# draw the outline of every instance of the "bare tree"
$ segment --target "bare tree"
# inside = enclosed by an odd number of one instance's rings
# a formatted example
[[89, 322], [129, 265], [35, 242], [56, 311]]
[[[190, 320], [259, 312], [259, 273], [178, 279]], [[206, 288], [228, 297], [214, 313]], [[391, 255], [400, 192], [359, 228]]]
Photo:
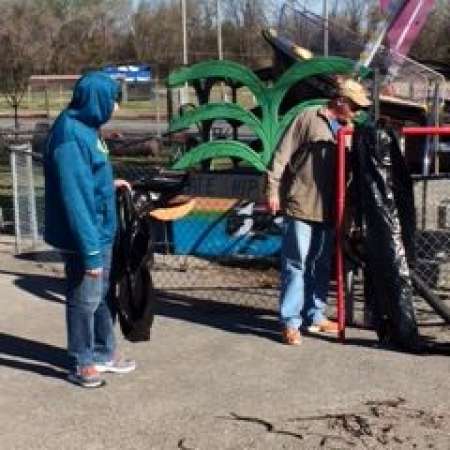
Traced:
[[448, 0], [438, 0], [434, 10], [430, 15], [416, 42], [411, 49], [411, 55], [415, 58], [424, 61], [433, 61], [441, 62], [448, 65], [450, 61], [450, 43], [448, 35], [450, 28], [450, 13]]
[[181, 18], [179, 5], [174, 2], [161, 2], [155, 5], [142, 2], [132, 17], [132, 34], [130, 37], [136, 58], [142, 61], [158, 61], [163, 72], [169, 67], [173, 67], [181, 62]]
[[[131, 17], [131, 2], [127, 0], [98, 0], [94, 1], [78, 0], [65, 0], [63, 6], [59, 11], [62, 21], [59, 31], [54, 44], [52, 64], [52, 71], [59, 73], [76, 72], [86, 67], [98, 66], [115, 59], [117, 54], [121, 54], [123, 47], [123, 42], [128, 40]], [[58, 7], [63, 0], [58, 0]]]
[[224, 9], [224, 15], [227, 26], [225, 30], [231, 34], [230, 39], [238, 49], [241, 61], [252, 66], [258, 65], [267, 59], [270, 54], [270, 50], [261, 37], [261, 30], [270, 25], [270, 17], [273, 13], [274, 7], [274, 3], [268, 0], [229, 0]]
[[43, 9], [39, 1], [35, 3], [26, 0], [12, 1], [6, 0], [3, 4], [2, 13], [0, 17], [0, 47], [1, 51], [0, 66], [0, 91], [14, 110], [15, 126], [18, 127], [18, 110], [27, 87], [30, 75], [35, 71], [45, 70], [51, 55], [52, 40], [54, 28], [57, 19]]
[[368, 11], [372, 1], [362, 0], [345, 0], [338, 5], [336, 1], [335, 5], [334, 12], [337, 18], [342, 21], [345, 26], [352, 31], [357, 32], [363, 31]]
[[[1, 0], [2, 12], [0, 19], [0, 88], [3, 93], [8, 92], [9, 103], [17, 110], [25, 89], [28, 76], [32, 73], [78, 73], [88, 67], [97, 67], [109, 62], [123, 62], [133, 60], [157, 64], [163, 75], [182, 63], [182, 36], [180, 0], [142, 0], [138, 3], [131, 0]], [[271, 58], [271, 49], [261, 37], [261, 30], [274, 22], [282, 4], [279, 0], [222, 0], [222, 30], [224, 58], [236, 60], [252, 67], [264, 65]], [[217, 21], [216, 0], [187, 0], [189, 63], [217, 57]], [[378, 0], [330, 0], [330, 17], [339, 25], [363, 33], [363, 41], [367, 39], [381, 18]], [[449, 47], [447, 35], [449, 27], [448, 0], [437, 0], [436, 12], [432, 16], [413, 49], [412, 54], [421, 59], [438, 58], [445, 62], [449, 60]], [[353, 58], [362, 44], [346, 37], [337, 25], [330, 35], [332, 47]], [[315, 38], [310, 32], [303, 45]], [[302, 27], [292, 19], [293, 27]], [[297, 1], [290, 2], [295, 6]]]

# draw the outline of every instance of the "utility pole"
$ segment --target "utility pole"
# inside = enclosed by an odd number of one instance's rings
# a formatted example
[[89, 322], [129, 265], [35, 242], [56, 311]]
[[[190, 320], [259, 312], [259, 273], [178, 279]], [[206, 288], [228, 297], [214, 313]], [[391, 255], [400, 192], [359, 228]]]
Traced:
[[182, 22], [183, 44], [183, 63], [184, 65], [188, 65], [188, 58], [187, 37], [187, 19], [186, 4], [186, 0], [181, 0], [181, 8]]
[[[223, 60], [223, 52], [222, 31], [222, 27], [221, 4], [221, 0], [216, 0], [216, 9], [217, 31], [217, 38], [218, 54], [218, 58], [220, 61]], [[222, 101], [227, 101], [227, 95], [226, 95], [224, 83], [220, 83], [221, 89], [221, 93]]]
[[221, 6], [221, 0], [216, 0], [217, 16], [217, 36], [218, 54], [219, 60], [223, 60], [223, 54], [222, 33], [222, 27]]
[[[183, 65], [186, 66], [188, 65], [188, 54], [187, 31], [187, 19], [186, 4], [186, 0], [181, 0], [181, 9], [182, 23], [183, 45]], [[180, 96], [180, 102], [182, 105], [188, 103], [188, 88], [187, 84], [181, 89]]]
[[329, 52], [329, 26], [328, 17], [329, 15], [328, 0], [323, 0], [323, 55], [328, 58]]

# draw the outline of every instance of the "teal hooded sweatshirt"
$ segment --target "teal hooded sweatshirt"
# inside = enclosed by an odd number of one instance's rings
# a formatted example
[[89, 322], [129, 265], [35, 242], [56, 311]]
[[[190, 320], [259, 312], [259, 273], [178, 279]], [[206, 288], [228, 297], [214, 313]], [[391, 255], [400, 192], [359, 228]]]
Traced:
[[101, 250], [113, 242], [116, 230], [116, 212], [112, 168], [108, 158], [108, 151], [99, 134], [99, 128], [111, 118], [119, 91], [117, 83], [108, 76], [99, 72], [90, 72], [79, 79], [75, 85], [71, 102], [55, 121], [50, 131], [44, 155], [45, 189], [45, 228], [44, 235], [46, 242], [64, 251], [74, 252], [78, 254], [85, 269], [102, 268]]

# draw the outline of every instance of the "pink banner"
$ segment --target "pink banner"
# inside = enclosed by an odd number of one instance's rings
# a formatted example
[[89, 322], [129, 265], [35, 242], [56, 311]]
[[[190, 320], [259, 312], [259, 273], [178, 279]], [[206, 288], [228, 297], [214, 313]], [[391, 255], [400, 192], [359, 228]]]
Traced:
[[[412, 45], [418, 36], [426, 21], [429, 13], [433, 8], [435, 0], [407, 0], [405, 4], [395, 20], [391, 25], [388, 31], [387, 37], [387, 41], [390, 48], [403, 55], [407, 55]], [[393, 4], [392, 0], [380, 0], [380, 6], [385, 10]]]
[[382, 11], [386, 11], [388, 4], [389, 6], [390, 0], [380, 0], [380, 7]]

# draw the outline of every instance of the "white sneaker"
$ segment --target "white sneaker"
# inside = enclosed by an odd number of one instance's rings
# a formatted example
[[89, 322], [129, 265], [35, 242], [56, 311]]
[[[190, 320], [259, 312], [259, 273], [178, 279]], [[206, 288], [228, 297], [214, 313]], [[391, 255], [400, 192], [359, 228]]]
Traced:
[[99, 373], [109, 373], [126, 374], [131, 372], [136, 369], [136, 363], [134, 360], [130, 360], [119, 358], [110, 361], [99, 363], [95, 363], [95, 367]]

